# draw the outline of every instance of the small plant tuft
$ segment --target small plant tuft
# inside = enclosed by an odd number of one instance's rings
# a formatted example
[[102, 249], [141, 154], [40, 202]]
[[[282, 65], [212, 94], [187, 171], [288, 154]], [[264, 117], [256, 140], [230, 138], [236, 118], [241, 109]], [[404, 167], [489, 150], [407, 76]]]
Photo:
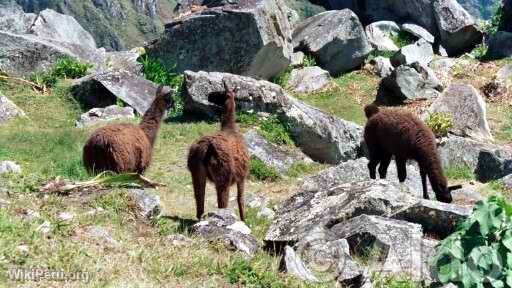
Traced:
[[286, 69], [270, 79], [271, 82], [280, 86], [284, 88], [287, 87], [291, 72], [293, 69], [292, 65], [286, 68]]
[[33, 73], [30, 77], [31, 81], [40, 86], [44, 86], [49, 88], [54, 87], [57, 83], [59, 79], [76, 79], [85, 76], [92, 65], [87, 63], [83, 63], [73, 58], [67, 56], [63, 56], [58, 58], [54, 66], [48, 71], [42, 71]]
[[473, 171], [469, 166], [463, 165], [458, 165], [456, 166], [451, 166], [444, 170], [445, 175], [448, 179], [455, 180], [474, 180], [475, 176]]
[[390, 37], [395, 44], [396, 45], [400, 48], [414, 43], [414, 42], [418, 39], [409, 33], [403, 30], [400, 30], [398, 33], [390, 35], [392, 36]]
[[279, 145], [293, 145], [293, 141], [290, 135], [289, 130], [288, 124], [283, 121], [276, 115], [273, 115], [268, 118], [264, 120], [260, 123], [260, 128], [259, 132], [264, 138], [273, 143]]
[[314, 56], [306, 54], [303, 61], [303, 67], [309, 67], [316, 66], [317, 64], [317, 62]]
[[273, 168], [267, 165], [262, 161], [259, 159], [252, 157], [250, 163], [250, 172], [251, 176], [258, 180], [263, 181], [276, 181], [281, 178], [278, 172]]
[[454, 125], [452, 116], [448, 114], [444, 113], [437, 112], [429, 115], [429, 117], [426, 122], [427, 126], [431, 129], [436, 136], [437, 137], [442, 137], [447, 136], [449, 131]]

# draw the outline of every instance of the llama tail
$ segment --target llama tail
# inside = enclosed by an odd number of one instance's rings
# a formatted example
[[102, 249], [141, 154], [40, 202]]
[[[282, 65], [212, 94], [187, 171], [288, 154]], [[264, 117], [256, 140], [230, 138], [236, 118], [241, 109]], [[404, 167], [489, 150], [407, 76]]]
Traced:
[[364, 109], [365, 114], [368, 119], [375, 115], [376, 114], [380, 111], [378, 107], [375, 103], [374, 103], [367, 105]]
[[206, 168], [212, 161], [216, 161], [218, 155], [213, 144], [208, 141], [202, 141], [191, 146], [190, 151], [188, 157], [188, 167], [191, 172], [201, 166]]

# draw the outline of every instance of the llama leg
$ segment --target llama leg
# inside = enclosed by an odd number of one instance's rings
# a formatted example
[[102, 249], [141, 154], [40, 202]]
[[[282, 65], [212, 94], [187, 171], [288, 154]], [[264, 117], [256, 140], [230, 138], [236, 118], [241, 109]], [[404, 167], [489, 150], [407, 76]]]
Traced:
[[406, 164], [406, 160], [397, 158], [396, 160], [397, 172], [399, 180], [400, 183], [406, 182], [405, 181], [407, 177]]
[[216, 185], [217, 194], [218, 208], [222, 209], [227, 208], [228, 208], [229, 202], [229, 183], [224, 183]]
[[369, 147], [369, 161], [368, 166], [367, 164], [369, 171], [371, 180], [372, 179], [376, 179], [376, 171], [377, 165], [379, 165], [380, 160], [381, 160], [377, 151], [373, 150], [372, 151]]
[[423, 198], [425, 199], [429, 199], [429, 197], [427, 187], [427, 174], [424, 169], [421, 168], [421, 165], [420, 168], [420, 173], [422, 182], [423, 194]]
[[245, 180], [242, 180], [237, 183], [237, 190], [238, 194], [237, 195], [237, 199], [239, 211], [239, 213], [241, 221], [245, 221], [244, 215], [245, 217], [244, 208], [244, 190]]
[[198, 166], [192, 173], [192, 177], [194, 190], [194, 194], [196, 203], [196, 215], [199, 220], [204, 213], [205, 205], [205, 199], [206, 177], [206, 172], [202, 166]]
[[387, 173], [388, 168], [391, 160], [392, 156], [391, 154], [386, 154], [385, 156], [384, 154], [380, 163], [378, 171], [379, 171], [379, 175], [381, 179], [386, 179]]

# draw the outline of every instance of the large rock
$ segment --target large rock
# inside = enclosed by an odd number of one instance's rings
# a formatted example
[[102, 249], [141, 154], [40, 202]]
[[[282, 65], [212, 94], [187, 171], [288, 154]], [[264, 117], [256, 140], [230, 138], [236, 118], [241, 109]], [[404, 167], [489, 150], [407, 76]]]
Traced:
[[384, 78], [384, 77], [390, 76], [395, 67], [392, 66], [389, 58], [381, 57], [383, 56], [378, 56], [370, 61], [370, 64], [373, 65], [373, 72], [380, 77]]
[[503, 0], [502, 14], [502, 18], [499, 29], [501, 31], [505, 31], [512, 32], [512, 1], [510, 0]]
[[134, 110], [130, 107], [120, 107], [116, 105], [112, 105], [105, 108], [94, 108], [85, 113], [81, 115], [79, 120], [74, 124], [78, 128], [82, 128], [94, 125], [101, 122], [110, 121], [118, 119], [130, 119], [135, 117]]
[[251, 156], [261, 160], [267, 165], [274, 168], [281, 174], [285, 174], [292, 165], [299, 162], [311, 162], [313, 161], [300, 152], [293, 152], [274, 144], [270, 143], [260, 136], [257, 131], [253, 129], [244, 134], [244, 138]]
[[275, 113], [288, 103], [288, 98], [285, 91], [279, 86], [270, 82], [227, 73], [211, 72], [197, 72], [185, 71], [185, 77], [184, 94], [186, 111], [210, 117], [214, 117], [220, 113], [222, 108], [225, 90], [223, 82], [225, 81], [230, 87], [239, 87], [236, 97], [237, 110], [242, 111], [251, 110], [255, 112], [262, 112]]
[[[274, 221], [268, 231], [265, 240], [271, 242], [296, 242], [308, 235], [312, 231], [329, 229], [334, 225], [365, 214], [394, 218], [420, 224], [428, 231], [436, 233], [445, 233], [454, 229], [453, 221], [445, 223], [443, 227], [451, 230], [438, 231], [437, 224], [447, 219], [460, 219], [470, 212], [469, 208], [451, 204], [447, 204], [418, 198], [407, 187], [403, 187], [395, 181], [391, 182], [384, 180], [348, 183], [326, 189], [302, 190], [283, 203], [279, 208]], [[403, 215], [411, 215], [410, 219]]]
[[395, 220], [375, 216], [362, 215], [336, 225], [329, 230], [338, 237], [347, 240], [354, 254], [358, 256], [363, 256], [370, 251], [378, 255], [382, 260], [382, 264], [375, 270], [385, 273], [404, 273], [411, 276], [415, 279], [421, 279], [423, 269], [422, 256], [423, 233], [421, 225], [410, 223], [405, 221]]
[[128, 194], [132, 199], [137, 207], [138, 211], [138, 215], [143, 219], [151, 220], [160, 216], [161, 212], [161, 208], [160, 199], [158, 195], [154, 195], [145, 190], [141, 189], [132, 189], [128, 191]]
[[434, 54], [433, 49], [431, 44], [424, 40], [420, 40], [412, 44], [403, 47], [392, 57], [391, 62], [393, 66], [397, 67], [401, 65], [409, 65], [417, 62], [422, 65], [427, 66], [433, 60]]
[[298, 25], [293, 34], [293, 43], [296, 50], [300, 50], [312, 55], [316, 58], [320, 66], [334, 75], [356, 68], [362, 64], [372, 49], [368, 41], [363, 28], [358, 18], [352, 11], [346, 9], [339, 11], [327, 11], [308, 18]]
[[11, 101], [6, 97], [1, 94], [1, 91], [0, 94], [0, 124], [3, 124], [12, 119], [19, 116], [23, 116], [25, 115], [23, 111], [19, 108]]
[[456, 0], [435, 0], [432, 2], [437, 22], [440, 35], [441, 45], [445, 48], [449, 55], [456, 55], [470, 50], [482, 40], [483, 33], [477, 28], [477, 25], [474, 19]]
[[268, 79], [282, 71], [290, 64], [290, 60], [293, 50], [291, 43], [291, 28], [283, 1], [279, 0], [251, 0], [247, 1], [241, 1], [237, 4], [211, 8], [197, 12], [171, 23], [167, 24], [163, 37], [147, 47], [150, 56], [158, 59], [169, 68], [174, 68], [180, 73], [187, 70], [198, 71], [212, 71], [225, 72]]
[[477, 179], [482, 182], [486, 182], [499, 179], [507, 175], [512, 173], [512, 148], [479, 142], [465, 138], [454, 136], [448, 138], [440, 144], [438, 151], [444, 168], [453, 167], [467, 167], [475, 173]]
[[88, 109], [105, 107], [116, 104], [118, 98], [125, 103], [134, 108], [139, 114], [143, 114], [150, 106], [155, 98], [157, 87], [154, 83], [134, 75], [127, 71], [106, 71], [86, 76], [77, 80], [73, 83], [72, 90], [73, 95]]
[[403, 23], [400, 28], [404, 31], [409, 33], [414, 36], [420, 39], [422, 39], [428, 42], [433, 44], [435, 41], [435, 37], [428, 31], [422, 27], [418, 25], [411, 23]]
[[429, 65], [429, 67], [433, 70], [435, 74], [442, 84], [446, 87], [450, 84], [452, 79], [451, 74], [451, 70], [457, 63], [458, 62], [450, 58], [437, 58], [439, 59], [434, 59]]
[[486, 116], [486, 105], [484, 99], [480, 94], [473, 86], [464, 84], [452, 84], [443, 92], [442, 96], [434, 101], [430, 109], [432, 113], [438, 112], [450, 115], [453, 119], [454, 127], [449, 131], [456, 135], [463, 136], [468, 136], [480, 141], [492, 141], [493, 139]]
[[318, 109], [304, 103], [293, 98], [289, 98], [290, 102], [284, 109], [284, 117], [288, 123], [290, 131], [298, 147], [313, 160], [324, 163], [335, 164], [352, 159], [358, 158], [362, 153], [361, 145], [362, 127], [354, 123], [330, 116]]
[[21, 166], [12, 161], [1, 161], [0, 164], [0, 174], [13, 173], [17, 174], [21, 173]]
[[296, 69], [292, 70], [288, 83], [289, 87], [295, 91], [301, 93], [309, 93], [314, 92], [326, 87], [330, 83], [331, 79], [329, 72], [320, 68], [321, 67], [313, 66], [311, 67], [305, 67], [300, 69]]
[[[305, 178], [301, 190], [308, 191], [327, 189], [348, 183], [354, 182], [369, 181], [370, 179], [369, 171], [367, 165], [369, 161], [365, 158], [359, 158], [361, 159], [347, 161], [335, 166], [322, 171], [317, 174]], [[416, 193], [415, 197], [422, 198], [422, 185], [419, 171], [416, 164], [408, 163], [407, 168], [407, 172], [408, 176], [405, 182], [411, 192]], [[398, 182], [398, 178], [396, 170], [396, 166], [394, 161], [392, 161], [388, 169], [387, 179], [391, 182]]]
[[259, 249], [259, 245], [256, 239], [250, 234], [251, 230], [242, 222], [236, 220], [236, 217], [231, 210], [226, 209], [222, 209], [215, 212], [211, 212], [204, 216], [202, 220], [193, 226], [192, 230], [194, 234], [207, 240], [213, 242], [222, 242], [229, 248], [241, 251], [245, 253], [249, 256], [253, 256]]
[[365, 30], [369, 41], [374, 48], [379, 51], [398, 51], [399, 47], [393, 42], [392, 36], [398, 35], [400, 31], [400, 27], [394, 22], [390, 21], [378, 21], [366, 26]]
[[398, 67], [387, 77], [383, 79], [381, 83], [386, 89], [380, 90], [388, 92], [377, 95], [384, 102], [402, 102], [406, 100], [427, 99], [437, 98], [442, 93], [443, 87], [431, 69], [417, 63], [410, 65], [402, 65]]
[[19, 34], [23, 34], [27, 32], [30, 27], [34, 22], [35, 18], [37, 17], [36, 14], [30, 13], [24, 13], [23, 9], [18, 5], [9, 2], [7, 3], [0, 3], [0, 31], [7, 31], [13, 33]]
[[58, 13], [51, 9], [47, 9], [40, 12], [28, 31], [29, 33], [41, 38], [50, 39], [57, 42], [65, 42], [82, 47], [84, 49], [96, 50], [96, 43], [91, 34], [84, 29], [82, 27], [73, 17]]
[[495, 34], [489, 37], [488, 44], [488, 55], [494, 58], [504, 58], [512, 56], [512, 32], [499, 31]]

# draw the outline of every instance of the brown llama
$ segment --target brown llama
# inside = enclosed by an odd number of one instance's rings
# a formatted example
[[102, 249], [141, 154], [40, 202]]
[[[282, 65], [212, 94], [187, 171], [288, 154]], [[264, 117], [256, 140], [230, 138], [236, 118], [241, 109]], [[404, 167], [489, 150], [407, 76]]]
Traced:
[[111, 171], [117, 173], [137, 173], [141, 176], [149, 166], [151, 161], [153, 147], [165, 112], [174, 104], [170, 95], [173, 91], [170, 87], [164, 86], [159, 86], [156, 93], [156, 97], [150, 107], [145, 113], [140, 124], [136, 125], [124, 123], [120, 124], [114, 124], [99, 128], [90, 136], [83, 149], [83, 161], [85, 166], [89, 173], [94, 174], [105, 171]]
[[407, 159], [412, 159], [418, 162], [422, 181], [423, 195], [424, 199], [429, 199], [426, 180], [428, 175], [431, 186], [436, 195], [437, 200], [442, 202], [451, 203], [452, 201], [451, 191], [462, 188], [459, 186], [448, 187], [446, 178], [444, 175], [440, 159], [437, 151], [437, 147], [434, 134], [419, 118], [410, 112], [398, 108], [379, 109], [374, 103], [365, 107], [365, 113], [368, 119], [367, 123], [364, 130], [364, 138], [368, 148], [370, 161], [368, 165], [371, 179], [375, 179], [377, 165], [379, 173], [381, 179], [386, 178], [387, 170], [391, 160], [394, 155], [398, 174], [399, 182], [403, 183], [407, 176], [406, 165]]
[[188, 168], [191, 173], [193, 182], [196, 205], [196, 215], [199, 220], [204, 213], [206, 180], [208, 179], [216, 185], [218, 208], [228, 208], [229, 194], [230, 187], [236, 183], [238, 192], [237, 197], [240, 219], [244, 222], [244, 190], [245, 180], [249, 173], [249, 165], [250, 157], [243, 137], [239, 132], [236, 122], [235, 111], [235, 91], [228, 88], [225, 82], [226, 96], [220, 131], [214, 134], [202, 137], [191, 146], [188, 157]]

